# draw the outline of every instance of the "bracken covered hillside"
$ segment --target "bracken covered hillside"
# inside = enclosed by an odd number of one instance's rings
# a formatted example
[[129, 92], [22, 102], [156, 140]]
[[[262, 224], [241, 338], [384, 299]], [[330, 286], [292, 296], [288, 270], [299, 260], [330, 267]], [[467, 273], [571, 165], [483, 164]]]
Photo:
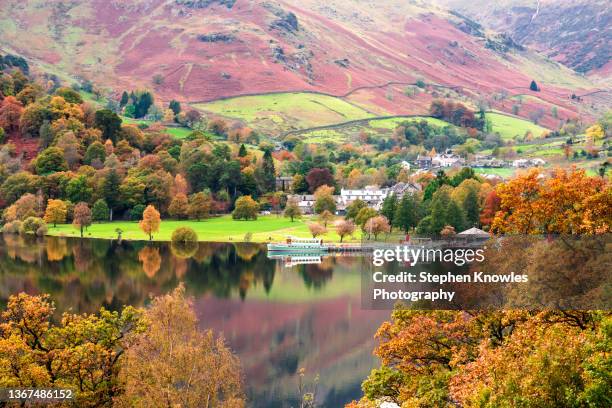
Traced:
[[609, 1], [603, 0], [521, 0], [486, 2], [459, 0], [439, 0], [439, 3], [468, 14], [486, 26], [497, 31], [508, 33], [515, 42], [533, 47], [549, 57], [581, 73], [605, 76], [609, 76], [612, 69], [612, 34], [611, 30], [612, 20], [612, 11]]
[[567, 68], [525, 49], [507, 38], [488, 31], [469, 18], [424, 3], [399, 0], [381, 1], [317, 0], [286, 1], [236, 0], [79, 0], [50, 2], [42, 0], [14, 0], [5, 2], [0, 12], [0, 46], [4, 51], [24, 55], [31, 63], [60, 76], [81, 77], [115, 90], [137, 86], [153, 88], [163, 99], [176, 98], [185, 101], [209, 101], [223, 97], [275, 91], [315, 91], [344, 97], [377, 114], [423, 113], [429, 105], [433, 95], [425, 93], [419, 98], [407, 98], [401, 88], [419, 80], [444, 86], [437, 91], [452, 92], [476, 100], [484, 95], [503, 94], [533, 94], [528, 88], [532, 79], [536, 79], [542, 90], [536, 94], [539, 104], [548, 110], [551, 104], [560, 107], [560, 117], [573, 117], [580, 111], [591, 109], [590, 102], [578, 104], [570, 95], [583, 95], [598, 89], [596, 85]]

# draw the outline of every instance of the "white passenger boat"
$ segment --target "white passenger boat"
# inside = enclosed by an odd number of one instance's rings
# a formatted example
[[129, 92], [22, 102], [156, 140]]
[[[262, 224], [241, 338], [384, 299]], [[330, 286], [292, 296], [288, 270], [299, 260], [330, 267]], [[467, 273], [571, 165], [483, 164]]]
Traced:
[[301, 238], [289, 236], [284, 243], [270, 243], [266, 246], [269, 252], [288, 252], [293, 254], [316, 253], [326, 252], [328, 248], [323, 243], [321, 239]]
[[285, 263], [285, 267], [289, 267], [288, 268], [301, 265], [316, 264], [322, 264], [322, 257], [320, 256], [306, 255], [303, 256], [289, 256], [284, 259]]

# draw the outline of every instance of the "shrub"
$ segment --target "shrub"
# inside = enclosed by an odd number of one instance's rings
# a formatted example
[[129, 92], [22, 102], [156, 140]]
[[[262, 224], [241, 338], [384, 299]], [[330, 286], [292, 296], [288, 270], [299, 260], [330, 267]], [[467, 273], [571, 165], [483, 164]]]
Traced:
[[197, 242], [198, 238], [197, 234], [192, 228], [186, 227], [180, 227], [173, 232], [171, 237], [171, 241], [176, 243]]
[[46, 224], [42, 224], [36, 231], [36, 235], [40, 237], [42, 237], [46, 235], [48, 231], [47, 225]]
[[188, 227], [180, 227], [174, 231], [171, 237], [171, 252], [177, 257], [183, 259], [187, 259], [193, 256], [197, 252], [198, 246], [198, 237], [195, 231]]
[[142, 216], [145, 209], [145, 206], [141, 204], [136, 204], [130, 211], [130, 219], [133, 221], [137, 221], [142, 219]]
[[46, 226], [45, 221], [38, 217], [28, 217], [23, 222], [19, 230], [19, 234], [30, 235], [37, 235], [40, 228], [42, 232], [46, 232]]
[[22, 222], [18, 220], [14, 220], [16, 221], [9, 222], [4, 225], [2, 231], [4, 233], [16, 234], [20, 232]]

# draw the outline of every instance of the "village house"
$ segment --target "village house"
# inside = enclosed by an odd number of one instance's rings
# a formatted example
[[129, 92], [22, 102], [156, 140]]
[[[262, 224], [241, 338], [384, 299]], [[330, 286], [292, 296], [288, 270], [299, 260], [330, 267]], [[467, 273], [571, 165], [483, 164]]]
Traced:
[[338, 201], [339, 206], [346, 208], [351, 203], [356, 200], [364, 201], [369, 207], [379, 210], [384, 199], [387, 193], [386, 189], [381, 189], [376, 186], [367, 186], [363, 189], [342, 189]]
[[417, 155], [416, 164], [420, 169], [430, 169], [432, 166], [432, 158], [428, 156]]
[[314, 195], [310, 194], [294, 194], [287, 196], [288, 200], [293, 200], [297, 201], [298, 206], [303, 214], [314, 214], [314, 207], [315, 201]]
[[291, 191], [292, 184], [293, 178], [288, 176], [279, 176], [281, 177], [276, 177], [276, 190], [286, 192]]
[[354, 201], [359, 200], [366, 202], [368, 206], [378, 211], [382, 208], [382, 204], [386, 197], [395, 194], [399, 200], [402, 198], [404, 194], [412, 194], [421, 191], [421, 185], [414, 183], [406, 183], [400, 182], [391, 187], [385, 188], [380, 188], [376, 186], [368, 186], [364, 189], [356, 190], [342, 189], [339, 199], [337, 201], [339, 210], [344, 209]]
[[473, 161], [469, 162], [470, 167], [491, 168], [499, 168], [506, 167], [507, 163], [503, 160], [494, 158], [490, 156], [476, 156]]
[[408, 182], [404, 183], [405, 182], [400, 182], [387, 189], [388, 190], [387, 195], [394, 194], [400, 199], [406, 194], [414, 194], [421, 191], [421, 185], [417, 183]]
[[[419, 184], [410, 182], [400, 182], [391, 187], [383, 188], [376, 186], [367, 186], [362, 189], [341, 189], [340, 195], [334, 195], [337, 208], [336, 215], [343, 215], [350, 204], [356, 200], [360, 200], [366, 203], [368, 207], [372, 208], [378, 211], [382, 208], [382, 203], [388, 195], [395, 194], [399, 200], [406, 194], [413, 194], [421, 191], [421, 187]], [[296, 200], [300, 209], [303, 214], [314, 214], [315, 197], [311, 194], [294, 194], [288, 196], [288, 200]]]
[[513, 161], [512, 163], [512, 167], [519, 168], [536, 167], [540, 166], [544, 166], [547, 162], [542, 159], [538, 158], [534, 158], [530, 159], [518, 159]]
[[459, 155], [455, 154], [450, 150], [448, 150], [442, 154], [436, 154], [432, 159], [432, 167], [450, 167], [462, 165], [464, 161]]

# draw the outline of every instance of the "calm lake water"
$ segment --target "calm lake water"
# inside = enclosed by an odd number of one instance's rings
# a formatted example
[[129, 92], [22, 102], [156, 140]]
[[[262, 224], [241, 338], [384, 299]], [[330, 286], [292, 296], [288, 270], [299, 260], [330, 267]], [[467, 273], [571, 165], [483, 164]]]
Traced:
[[11, 235], [0, 236], [0, 301], [4, 307], [9, 296], [19, 292], [51, 294], [59, 311], [96, 312], [101, 306], [111, 309], [120, 309], [124, 304], [144, 306], [151, 296], [166, 293], [184, 281], [188, 293], [194, 297], [196, 309], [202, 325], [223, 333], [232, 349], [238, 354], [243, 365], [250, 407], [288, 407], [297, 405], [298, 368], [305, 368], [308, 383], [319, 375], [319, 399], [323, 407], [338, 407], [361, 396], [360, 383], [379, 362], [371, 355], [375, 344], [373, 336], [380, 324], [389, 317], [390, 311], [361, 310], [361, 269], [368, 265], [366, 260], [360, 257], [325, 258], [318, 264], [287, 266], [284, 261], [268, 259], [264, 245], [255, 244], [202, 243], [192, 248], [174, 248], [168, 243], [124, 242], [120, 243], [103, 240], [59, 238], [34, 239]]
[[[96, 312], [101, 306], [116, 310], [125, 305], [145, 306], [151, 296], [168, 293], [182, 281], [192, 297], [202, 326], [223, 334], [242, 362], [250, 407], [297, 407], [298, 369], [306, 369], [307, 384], [319, 375], [318, 399], [323, 407], [340, 407], [361, 395], [360, 383], [379, 362], [371, 355], [375, 345], [374, 334], [382, 322], [390, 318], [390, 310], [365, 310], [361, 308], [362, 274], [367, 289], [372, 277], [372, 259], [359, 256], [327, 257], [314, 264], [289, 265], [283, 260], [269, 259], [264, 245], [243, 243], [200, 243], [188, 248], [177, 248], [168, 243], [128, 242], [69, 238], [28, 238], [0, 234], [0, 303], [4, 306], [10, 295], [24, 291], [32, 294], [50, 293], [59, 311]], [[612, 305], [610, 262], [611, 234], [600, 237], [588, 237], [575, 240], [522, 237], [504, 238], [504, 245], [495, 244], [487, 254], [490, 262], [479, 265], [493, 273], [529, 273], [529, 285], [457, 285], [456, 309], [475, 309], [480, 307], [604, 309], [609, 310]], [[426, 262], [418, 265], [418, 270], [438, 275], [468, 273], [468, 267]], [[406, 264], [392, 263], [380, 268], [395, 275], [407, 269]], [[437, 285], [411, 286], [420, 290], [439, 290]]]

